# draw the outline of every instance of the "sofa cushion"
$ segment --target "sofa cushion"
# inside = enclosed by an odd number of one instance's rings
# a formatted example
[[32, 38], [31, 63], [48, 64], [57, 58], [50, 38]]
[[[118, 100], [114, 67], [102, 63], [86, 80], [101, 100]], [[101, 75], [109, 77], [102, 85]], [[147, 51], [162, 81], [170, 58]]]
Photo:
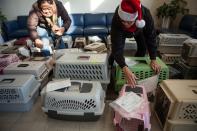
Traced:
[[20, 29], [23, 29], [27, 28], [27, 22], [28, 16], [18, 16], [17, 19], [18, 25]]
[[106, 13], [106, 15], [107, 25], [111, 25], [114, 14], [115, 13]]
[[3, 27], [7, 35], [19, 29], [19, 28], [18, 24], [16, 20], [13, 20], [9, 21], [5, 21], [3, 24], [4, 27]]
[[16, 38], [26, 37], [29, 36], [28, 30], [26, 29], [21, 29], [16, 31], [15, 31], [9, 34], [9, 39]]
[[107, 35], [108, 34], [108, 30], [106, 26], [87, 26], [89, 27], [85, 27], [84, 30], [84, 34], [85, 36], [92, 35], [102, 35], [100, 34]]
[[71, 14], [69, 15], [71, 19], [71, 26], [84, 26], [84, 19], [83, 14]]
[[85, 26], [84, 24], [85, 27], [90, 26], [106, 26], [107, 25], [106, 22], [106, 15], [103, 13], [93, 14], [87, 13], [85, 14], [84, 15], [84, 22]]
[[67, 32], [65, 32], [65, 34], [70, 35], [83, 35], [83, 27], [81, 26], [70, 26]]

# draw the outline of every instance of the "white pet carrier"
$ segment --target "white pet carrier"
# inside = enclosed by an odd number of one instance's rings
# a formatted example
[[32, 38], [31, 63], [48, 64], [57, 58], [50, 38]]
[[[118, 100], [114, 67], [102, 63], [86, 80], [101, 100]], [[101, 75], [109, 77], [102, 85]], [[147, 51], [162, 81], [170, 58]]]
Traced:
[[159, 45], [162, 44], [175, 44], [182, 45], [185, 40], [191, 37], [187, 36], [189, 35], [183, 34], [169, 34], [161, 33], [160, 35], [159, 33], [158, 40]]
[[0, 53], [2, 53], [2, 51], [8, 48], [8, 46], [4, 46], [0, 45]]
[[184, 60], [188, 65], [193, 66], [197, 66], [197, 39], [189, 39], [185, 41], [184, 40], [183, 48], [182, 46], [182, 51], [181, 55]]
[[40, 84], [35, 78], [33, 75], [25, 74], [27, 75], [15, 75], [11, 74], [13, 75], [1, 75], [0, 78], [0, 111], [26, 111], [30, 110], [34, 102], [38, 95], [38, 91]]
[[182, 46], [184, 45], [180, 44], [160, 44], [158, 48], [158, 50], [160, 53], [169, 54], [181, 54]]
[[51, 91], [47, 91], [49, 87], [53, 85], [55, 81], [52, 81], [48, 83], [48, 85], [42, 90], [41, 94], [42, 98], [42, 107], [43, 111], [47, 113], [50, 117], [61, 119], [72, 120], [88, 120], [86, 121], [93, 120], [97, 120], [103, 113], [105, 105], [104, 101], [105, 99], [105, 93], [102, 87], [101, 86], [100, 82], [88, 81], [71, 81], [71, 86], [65, 87], [62, 88], [57, 90]]
[[125, 41], [125, 45], [124, 50], [137, 50], [137, 44], [134, 38], [133, 37], [131, 38], [126, 38]]
[[18, 62], [12, 63], [5, 68], [4, 71], [5, 74], [31, 74], [35, 76], [37, 80], [41, 81], [48, 75], [49, 71], [45, 63], [46, 62], [36, 61], [30, 61], [28, 62]]
[[83, 48], [86, 44], [86, 38], [84, 37], [76, 37], [74, 44], [74, 48]]
[[55, 78], [60, 78], [58, 79], [64, 78], [68, 78], [76, 80], [89, 80], [104, 81], [108, 80], [108, 75], [107, 58], [108, 58], [106, 53], [101, 54], [81, 53], [66, 53], [59, 59], [56, 62], [54, 74]]

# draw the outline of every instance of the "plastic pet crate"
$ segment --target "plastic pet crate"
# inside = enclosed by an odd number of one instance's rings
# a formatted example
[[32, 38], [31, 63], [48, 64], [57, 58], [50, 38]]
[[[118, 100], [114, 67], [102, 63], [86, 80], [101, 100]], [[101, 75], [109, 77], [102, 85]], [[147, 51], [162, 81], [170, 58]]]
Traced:
[[60, 58], [56, 61], [55, 69], [54, 74], [55, 78], [60, 78], [58, 79], [64, 78], [68, 78], [76, 80], [95, 80], [104, 81], [108, 80], [108, 71], [107, 54], [105, 53], [101, 54], [81, 53], [69, 53], [71, 54], [66, 53]]
[[186, 63], [191, 66], [197, 66], [197, 39], [189, 39], [185, 41], [184, 40], [183, 48], [182, 46], [182, 51], [181, 55], [185, 62]]
[[30, 61], [28, 62], [18, 62], [12, 63], [5, 68], [4, 70], [4, 74], [31, 74], [35, 76], [37, 80], [41, 81], [48, 75], [49, 71], [45, 63], [46, 62], [36, 61]]
[[0, 54], [0, 74], [4, 73], [3, 72], [3, 69], [9, 65], [9, 64], [20, 61], [19, 57], [15, 54]]
[[76, 37], [75, 40], [74, 44], [74, 48], [84, 48], [84, 47], [86, 44], [86, 38], [84, 37]]
[[125, 45], [124, 50], [137, 50], [137, 44], [134, 38], [126, 38], [125, 41]]
[[182, 59], [178, 62], [177, 62], [173, 65], [174, 67], [175, 68], [179, 71], [181, 72], [183, 78], [186, 79], [197, 79], [197, 66], [190, 66], [185, 63], [184, 62]]
[[2, 53], [2, 51], [8, 48], [8, 46], [4, 46], [0, 45], [0, 53]]
[[124, 85], [122, 88], [122, 89], [119, 94], [119, 96], [123, 96], [130, 92], [134, 92], [135, 93], [144, 99], [144, 103], [137, 109], [135, 109], [131, 112], [127, 113], [126, 111], [125, 114], [127, 116], [132, 116], [134, 117], [124, 118], [119, 112], [115, 111], [114, 120], [114, 124], [115, 124], [118, 131], [150, 131], [151, 127], [150, 120], [150, 116], [149, 103], [148, 101], [146, 92], [144, 87], [142, 86], [138, 86], [138, 85], [134, 88], [132, 88], [128, 85]]
[[68, 48], [72, 48], [73, 44], [72, 37], [67, 35], [66, 36], [62, 36], [62, 39], [64, 43], [68, 45]]
[[[164, 129], [164, 131], [179, 131], [178, 129], [182, 130], [180, 131], [186, 131], [184, 130], [190, 131], [194, 131], [192, 130], [191, 130], [190, 126], [197, 128], [196, 119], [197, 121], [197, 102], [196, 91], [197, 81], [195, 80], [164, 80], [163, 82], [159, 84], [159, 86], [156, 91], [155, 101], [155, 105], [154, 107], [155, 113], [161, 125]], [[180, 126], [175, 128], [172, 128], [173, 124]], [[179, 128], [184, 127], [183, 129]], [[173, 123], [177, 123], [178, 124], [174, 124]]]
[[171, 44], [169, 45], [174, 44], [182, 45], [185, 40], [190, 38], [188, 35], [184, 34], [168, 34], [163, 33], [159, 34], [159, 35], [157, 39], [160, 46], [160, 44], [166, 45], [164, 44]]
[[[49, 116], [53, 118], [59, 119], [72, 120], [88, 121], [97, 120], [103, 113], [105, 105], [104, 101], [105, 99], [105, 93], [102, 87], [100, 82], [88, 81], [71, 81], [71, 86], [56, 90], [48, 92], [47, 91], [47, 87], [48, 85], [44, 88], [43, 89], [41, 93], [42, 99], [42, 110]], [[47, 84], [52, 84], [54, 82], [52, 81]]]
[[[128, 65], [129, 68], [139, 79], [140, 80], [150, 77], [154, 75], [154, 71], [151, 69], [150, 64], [149, 66], [150, 61], [149, 57], [127, 57], [125, 58], [131, 60], [129, 61], [134, 61], [138, 63], [132, 66], [130, 66]], [[125, 78], [125, 76], [122, 70], [119, 66], [116, 66], [116, 73], [115, 82], [116, 80], [115, 87], [115, 91], [119, 91], [120, 88], [126, 83]], [[161, 81], [169, 78], [169, 69], [167, 65], [159, 58], [157, 57], [156, 59], [157, 63], [161, 66], [161, 70], [159, 76], [159, 82]]]
[[182, 46], [184, 45], [180, 44], [179, 45], [177, 44], [160, 44], [158, 48], [158, 50], [160, 53], [171, 54], [181, 54]]
[[33, 75], [26, 74], [24, 75], [15, 75], [11, 74], [13, 75], [1, 75], [0, 78], [0, 111], [29, 111], [33, 105], [34, 102], [38, 95], [38, 91], [40, 84], [35, 78]]
[[19, 53], [19, 49], [18, 51], [19, 47], [23, 47], [21, 46], [12, 46], [5, 49], [6, 50], [1, 51], [1, 53], [6, 54], [18, 54]]
[[178, 121], [167, 120], [166, 123], [165, 127], [166, 127], [164, 131], [196, 131], [197, 127], [196, 123], [192, 122]]
[[167, 64], [174, 64], [175, 62], [180, 60], [181, 56], [180, 54], [161, 54], [161, 58], [164, 63]]

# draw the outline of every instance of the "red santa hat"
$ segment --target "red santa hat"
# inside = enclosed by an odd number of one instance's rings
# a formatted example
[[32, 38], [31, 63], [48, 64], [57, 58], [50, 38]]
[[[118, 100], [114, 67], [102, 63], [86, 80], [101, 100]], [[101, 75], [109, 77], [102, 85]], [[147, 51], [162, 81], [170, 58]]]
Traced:
[[119, 7], [118, 12], [120, 18], [125, 21], [135, 21], [136, 19], [136, 23], [135, 23], [138, 28], [143, 28], [145, 26], [145, 22], [142, 18], [142, 13], [140, 0], [122, 0], [122, 1]]

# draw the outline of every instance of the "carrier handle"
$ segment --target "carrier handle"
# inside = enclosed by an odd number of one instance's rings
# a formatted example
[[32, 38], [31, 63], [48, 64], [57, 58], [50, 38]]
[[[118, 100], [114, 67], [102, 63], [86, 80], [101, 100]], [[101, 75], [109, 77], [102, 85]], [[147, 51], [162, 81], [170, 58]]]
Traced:
[[83, 60], [89, 60], [90, 56], [78, 56], [77, 60], [78, 59]]
[[3, 83], [14, 83], [12, 82], [16, 79], [12, 78], [8, 79], [10, 78], [6, 79], [4, 79], [0, 81], [1, 85]]

